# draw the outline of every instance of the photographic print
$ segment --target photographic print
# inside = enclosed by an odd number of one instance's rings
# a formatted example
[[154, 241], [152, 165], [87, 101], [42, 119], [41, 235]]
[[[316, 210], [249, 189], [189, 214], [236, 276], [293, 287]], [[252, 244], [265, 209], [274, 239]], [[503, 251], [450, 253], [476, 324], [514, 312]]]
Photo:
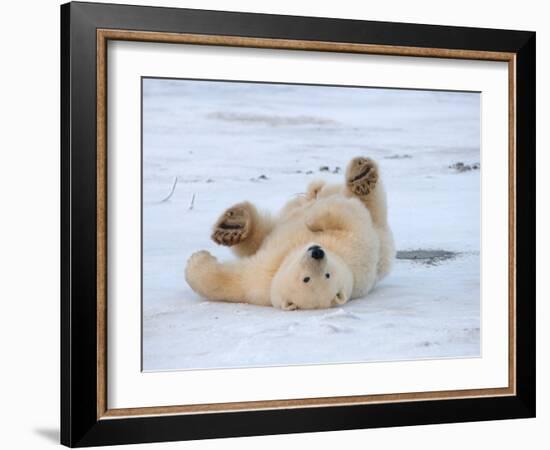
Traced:
[[441, 91], [142, 77], [142, 367], [144, 371], [298, 365], [448, 358], [480, 357], [480, 92]]

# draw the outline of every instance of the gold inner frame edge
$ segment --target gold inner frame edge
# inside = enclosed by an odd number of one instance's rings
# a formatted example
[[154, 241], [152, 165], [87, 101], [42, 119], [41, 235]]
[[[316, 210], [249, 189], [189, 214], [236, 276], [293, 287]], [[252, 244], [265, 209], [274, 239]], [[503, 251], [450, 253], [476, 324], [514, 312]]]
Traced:
[[[516, 395], [516, 227], [516, 183], [515, 160], [516, 154], [515, 141], [516, 119], [516, 53], [436, 48], [432, 48], [332, 42], [240, 37], [234, 36], [169, 33], [108, 29], [97, 29], [96, 33], [97, 41], [96, 53], [97, 109], [97, 272], [97, 420], [113, 419], [125, 417], [246, 411], [383, 403], [505, 396]], [[113, 40], [200, 45], [210, 45], [240, 47], [386, 55], [496, 61], [508, 62], [509, 84], [509, 143], [508, 147], [509, 205], [508, 235], [509, 255], [509, 320], [508, 324], [509, 334], [509, 387], [497, 388], [403, 393], [254, 401], [189, 405], [154, 406], [131, 408], [107, 409], [107, 219], [107, 46], [108, 40]]]

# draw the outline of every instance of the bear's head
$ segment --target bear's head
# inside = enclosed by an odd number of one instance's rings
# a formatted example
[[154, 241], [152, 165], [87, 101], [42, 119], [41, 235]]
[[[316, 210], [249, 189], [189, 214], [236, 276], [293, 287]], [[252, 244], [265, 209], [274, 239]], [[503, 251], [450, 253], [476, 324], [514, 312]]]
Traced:
[[353, 288], [353, 275], [350, 269], [339, 256], [315, 243], [311, 243], [303, 247], [299, 248], [287, 255], [273, 278], [271, 288], [271, 299], [273, 306], [286, 310], [303, 309], [316, 309], [325, 308], [346, 303], [350, 298]]

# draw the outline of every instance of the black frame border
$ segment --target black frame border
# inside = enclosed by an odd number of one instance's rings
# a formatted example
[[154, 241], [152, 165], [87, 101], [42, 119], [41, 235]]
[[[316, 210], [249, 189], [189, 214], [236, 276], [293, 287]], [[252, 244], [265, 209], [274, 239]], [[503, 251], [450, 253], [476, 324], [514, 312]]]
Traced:
[[[73, 447], [306, 432], [534, 417], [536, 400], [535, 355], [535, 105], [535, 57], [536, 35], [532, 32], [289, 16], [73, 2], [61, 6], [61, 410], [61, 444]], [[516, 53], [516, 395], [512, 396], [314, 407], [269, 410], [104, 419], [97, 419], [97, 294], [96, 155], [96, 29], [113, 29], [368, 44], [504, 52]]]

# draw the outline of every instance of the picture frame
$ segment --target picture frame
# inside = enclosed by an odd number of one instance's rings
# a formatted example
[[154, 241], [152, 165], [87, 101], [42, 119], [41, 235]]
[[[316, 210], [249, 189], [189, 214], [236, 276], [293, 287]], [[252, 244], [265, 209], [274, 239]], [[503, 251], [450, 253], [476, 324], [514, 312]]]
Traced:
[[[73, 2], [61, 6], [61, 443], [72, 447], [322, 431], [535, 417], [535, 366], [535, 32], [289, 16]], [[508, 387], [385, 394], [210, 403], [199, 405], [152, 405], [142, 408], [113, 409], [108, 407], [107, 346], [108, 337], [107, 278], [107, 133], [107, 43], [113, 41], [128, 41], [279, 50], [327, 52], [337, 53], [505, 62], [508, 66], [508, 152], [501, 157], [508, 159], [508, 299]]]

